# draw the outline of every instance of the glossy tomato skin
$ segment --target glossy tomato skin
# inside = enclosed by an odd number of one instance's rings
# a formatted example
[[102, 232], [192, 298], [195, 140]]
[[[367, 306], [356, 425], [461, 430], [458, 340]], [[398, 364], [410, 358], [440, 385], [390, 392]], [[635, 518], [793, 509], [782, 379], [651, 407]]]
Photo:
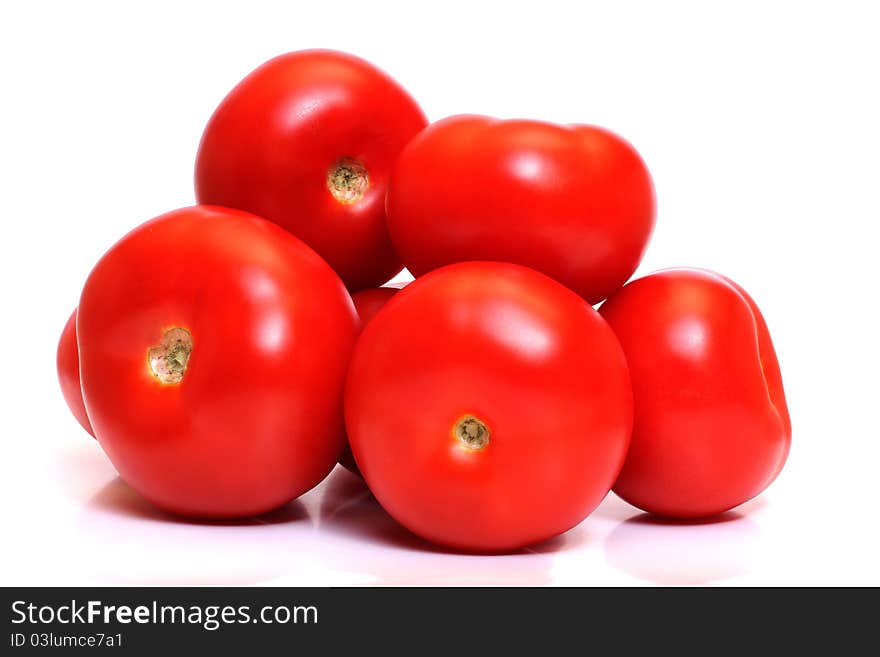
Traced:
[[[345, 416], [351, 447], [367, 484], [382, 506], [405, 527], [429, 541], [457, 549], [485, 552], [508, 551], [549, 538], [577, 525], [601, 502], [615, 479], [625, 455], [632, 423], [632, 398], [625, 358], [610, 328], [585, 301], [566, 288], [538, 272], [510, 263], [471, 262], [447, 266], [416, 280], [392, 298], [365, 327], [355, 349], [346, 385]], [[475, 418], [488, 429], [488, 442], [474, 449], [459, 438], [458, 427]]]
[[[174, 211], [143, 224], [124, 237], [103, 256], [88, 278], [80, 300], [77, 323], [83, 396], [97, 438], [122, 477], [151, 502], [174, 513], [197, 517], [242, 517], [272, 510], [313, 487], [332, 469], [343, 447], [342, 387], [358, 326], [353, 304], [341, 280], [314, 251], [276, 225], [246, 213], [217, 207], [199, 206]], [[161, 382], [151, 361], [155, 349], [182, 329], [189, 333], [191, 350], [179, 383]]]
[[448, 263], [479, 259], [512, 262], [532, 267], [567, 285], [591, 303], [597, 303], [624, 284], [637, 268], [654, 226], [655, 198], [651, 177], [641, 157], [630, 144], [609, 131], [591, 125], [563, 126], [529, 120], [498, 120], [486, 117], [465, 115], [447, 118], [429, 126], [403, 150], [392, 173], [387, 204], [389, 228], [394, 243], [409, 270], [416, 276]]
[[643, 510], [674, 518], [699, 518], [719, 514], [749, 500], [765, 489], [781, 471], [791, 444], [791, 427], [778, 362], [765, 321], [753, 300], [737, 284], [713, 272], [693, 269], [662, 270], [628, 284], [599, 309], [616, 333], [627, 356], [634, 390], [635, 421], [629, 454], [613, 490], [624, 499]]
[[57, 347], [56, 360], [57, 372], [62, 393], [66, 403], [74, 417], [87, 432], [94, 437], [93, 431], [84, 405], [80, 383], [79, 366], [79, 357], [77, 341], [76, 324], [77, 309], [74, 309], [64, 327]]
[[[403, 268], [390, 242], [385, 221], [385, 192], [392, 163], [405, 144], [428, 123], [423, 113], [407, 92], [385, 73], [362, 59], [337, 51], [309, 50], [284, 54], [265, 63], [242, 80], [220, 104], [205, 129], [198, 152], [195, 171], [196, 196], [200, 202], [242, 209], [272, 220], [296, 235], [326, 259], [352, 291], [383, 284]], [[366, 170], [369, 183], [360, 201], [340, 203], [328, 188], [328, 172], [344, 161], [354, 161]]]
[[[380, 309], [401, 289], [404, 285], [391, 285], [375, 288], [370, 288], [353, 293], [352, 297], [359, 319], [361, 327], [365, 326]], [[349, 471], [360, 476], [360, 472], [349, 447], [347, 443], [338, 462]]]

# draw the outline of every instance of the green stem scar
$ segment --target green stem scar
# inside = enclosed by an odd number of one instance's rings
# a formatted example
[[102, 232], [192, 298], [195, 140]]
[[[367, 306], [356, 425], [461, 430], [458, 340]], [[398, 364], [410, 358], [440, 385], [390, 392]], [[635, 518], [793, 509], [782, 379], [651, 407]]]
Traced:
[[336, 201], [343, 204], [354, 204], [363, 198], [370, 184], [368, 172], [361, 162], [353, 158], [343, 158], [335, 163], [328, 169], [326, 183], [329, 191]]
[[163, 385], [178, 385], [183, 379], [193, 347], [192, 334], [184, 328], [175, 327], [168, 330], [164, 333], [161, 342], [148, 350], [148, 360], [152, 373]]

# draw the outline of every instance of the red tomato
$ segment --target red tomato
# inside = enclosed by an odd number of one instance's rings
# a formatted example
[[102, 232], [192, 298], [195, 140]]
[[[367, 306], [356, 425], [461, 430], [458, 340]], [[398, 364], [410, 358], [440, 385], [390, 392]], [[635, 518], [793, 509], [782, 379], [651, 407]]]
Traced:
[[552, 537], [580, 523], [606, 496], [623, 462], [632, 424], [632, 396], [624, 355], [611, 330], [590, 305], [566, 288], [538, 272], [512, 264], [473, 262], [448, 266], [417, 280], [398, 293], [365, 327], [355, 349], [346, 386], [345, 415], [351, 447], [367, 483], [382, 506], [405, 527], [428, 540], [455, 548], [478, 551], [508, 551]]
[[790, 448], [791, 426], [775, 352], [763, 317], [751, 298], [738, 285], [712, 272], [693, 269], [673, 269], [655, 273], [628, 284], [602, 306], [600, 312], [615, 331], [627, 356], [633, 384], [635, 416], [632, 444], [614, 490], [632, 505], [657, 514], [677, 518], [705, 517], [724, 512], [756, 496], [770, 484], [782, 468]]
[[526, 120], [503, 121], [477, 116], [455, 116], [435, 123], [418, 135], [402, 152], [392, 172], [387, 204], [389, 228], [394, 243], [408, 269], [417, 277], [441, 265], [469, 260], [498, 260], [526, 265], [552, 276], [594, 304], [623, 285], [637, 267], [652, 231], [656, 211], [652, 180], [639, 154], [624, 139], [595, 126], [562, 126]]
[[216, 207], [198, 206], [170, 212], [135, 229], [109, 250], [90, 274], [81, 297], [77, 319], [83, 397], [97, 437], [122, 477], [150, 501], [175, 513], [200, 517], [239, 517], [270, 511], [315, 486], [332, 469], [343, 447], [342, 390], [347, 365], [358, 328], [353, 304], [341, 280], [311, 249], [276, 225], [246, 213]]
[[[354, 293], [352, 297], [360, 322], [361, 327], [365, 326], [386, 302], [400, 290], [404, 285], [386, 286], [376, 288], [371, 288]], [[360, 475], [360, 472], [347, 443], [339, 459], [340, 464], [354, 474]]]
[[390, 285], [376, 288], [365, 289], [351, 295], [360, 320], [361, 326], [365, 326], [375, 315], [403, 286], [394, 286]]
[[394, 80], [364, 60], [340, 52], [313, 49], [281, 55], [262, 65], [240, 82], [221, 103], [207, 125], [198, 152], [194, 179], [199, 202], [242, 209], [272, 220], [293, 233], [325, 258], [352, 290], [381, 285], [403, 268], [390, 242], [385, 222], [385, 195], [390, 168], [399, 151], [428, 121], [413, 99]]
[[58, 377], [63, 396], [72, 414], [79, 423], [89, 434], [94, 435], [84, 404], [80, 385], [79, 366], [79, 356], [77, 343], [76, 322], [77, 311], [75, 308], [65, 325], [58, 343], [56, 361]]

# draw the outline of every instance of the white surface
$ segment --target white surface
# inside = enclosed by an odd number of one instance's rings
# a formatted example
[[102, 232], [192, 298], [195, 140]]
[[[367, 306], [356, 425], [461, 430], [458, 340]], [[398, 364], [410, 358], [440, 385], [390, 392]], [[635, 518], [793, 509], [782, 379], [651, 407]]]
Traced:
[[[653, 583], [812, 584], [880, 584], [876, 522], [880, 454], [876, 248], [880, 210], [880, 112], [876, 7], [865, 3], [737, 3], [722, 11], [716, 3], [475, 3], [386, 3], [151, 3], [149, 8], [121, 3], [3, 3], [0, 7], [0, 158], [3, 375], [0, 384], [3, 414], [0, 477], [5, 523], [0, 578], [2, 584], [244, 583], [323, 584], [630, 584]], [[316, 45], [347, 50], [381, 65], [411, 90], [433, 120], [460, 111], [600, 124], [622, 133], [640, 149], [654, 175], [659, 201], [658, 227], [639, 273], [671, 265], [709, 266], [734, 278], [752, 293], [766, 315], [779, 355], [794, 427], [792, 454], [783, 474], [763, 496], [715, 524], [672, 526], [652, 522], [612, 496], [579, 527], [551, 543], [509, 557], [464, 556], [431, 551], [400, 530], [369, 499], [363, 486], [340, 468], [316, 490], [269, 518], [236, 525], [205, 525], [173, 520], [153, 511], [122, 484], [94, 441], [82, 432], [65, 407], [54, 376], [55, 343], [89, 270], [102, 252], [133, 225], [172, 208], [193, 203], [192, 164], [202, 127], [219, 99], [247, 72], [274, 54]]]

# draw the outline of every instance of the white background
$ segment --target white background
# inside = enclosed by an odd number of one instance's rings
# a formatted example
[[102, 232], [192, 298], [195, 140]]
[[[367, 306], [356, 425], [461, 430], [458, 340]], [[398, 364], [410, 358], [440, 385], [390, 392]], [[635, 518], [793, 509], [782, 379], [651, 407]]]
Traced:
[[[880, 208], [880, 24], [869, 2], [799, 3], [610, 3], [334, 2], [162, 3], [4, 2], [0, 11], [0, 283], [2, 287], [0, 496], [4, 517], [0, 584], [242, 583], [324, 584], [880, 584], [876, 522], [880, 457], [876, 249]], [[193, 201], [192, 165], [201, 129], [217, 103], [244, 74], [275, 54], [307, 47], [331, 47], [355, 53], [386, 69], [410, 90], [433, 120], [459, 111], [605, 125], [635, 143], [656, 179], [659, 208], [657, 229], [639, 273], [671, 265], [708, 266], [732, 277], [749, 290], [763, 309], [776, 344], [794, 426], [793, 448], [785, 471], [764, 495], [716, 523], [681, 526], [656, 523], [612, 495], [585, 523], [554, 542], [515, 555], [490, 557], [456, 555], [431, 550], [396, 527], [372, 501], [359, 481], [338, 468], [321, 486], [270, 517], [242, 523], [202, 524], [176, 520], [154, 511], [120, 481], [97, 444], [78, 427], [64, 404], [55, 377], [55, 344], [91, 267], [105, 249], [136, 223]]]

